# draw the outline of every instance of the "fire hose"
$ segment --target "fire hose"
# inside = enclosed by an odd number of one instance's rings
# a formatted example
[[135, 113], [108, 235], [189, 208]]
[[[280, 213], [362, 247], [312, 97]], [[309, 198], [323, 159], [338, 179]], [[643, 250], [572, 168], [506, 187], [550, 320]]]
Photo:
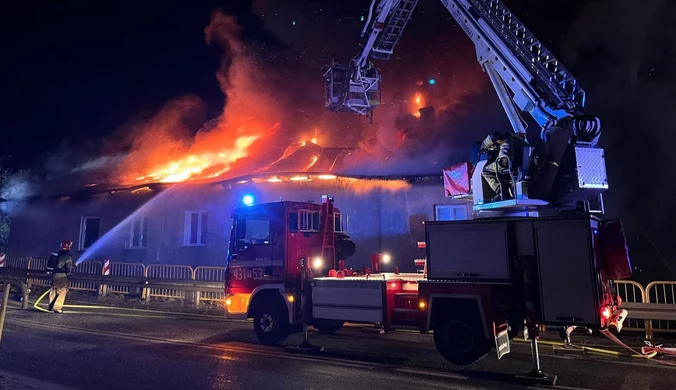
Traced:
[[[664, 348], [660, 345], [658, 346], [654, 346], [649, 342], [645, 341], [647, 345], [641, 348], [641, 352], [637, 351], [620, 340], [613, 334], [606, 329], [601, 331], [603, 335], [620, 346], [630, 351], [634, 354], [632, 356], [650, 359], [660, 353], [667, 355], [676, 356], [676, 348]], [[671, 362], [659, 360], [653, 360], [660, 364], [676, 367], [676, 362]]]
[[646, 345], [641, 348], [641, 352], [645, 354], [657, 353], [661, 353], [667, 355], [676, 356], [676, 348], [666, 348], [661, 345], [654, 345], [648, 341], [645, 341]]
[[36, 300], [34, 304], [34, 308], [40, 311], [49, 313], [51, 311], [39, 307], [39, 304], [44, 297], [53, 289], [51, 288], [49, 288]]
[[[644, 341], [646, 345], [642, 347], [640, 352], [627, 345], [607, 330], [600, 331], [609, 339], [623, 348], [628, 350], [633, 353], [629, 356], [633, 358], [638, 358], [651, 359], [659, 354], [670, 356], [676, 356], [676, 348], [668, 348], [661, 345], [654, 345], [648, 341]], [[578, 345], [567, 342], [539, 341], [541, 344], [548, 345], [555, 347], [563, 347], [563, 349], [574, 350], [596, 353], [615, 356], [622, 356], [622, 353], [617, 351], [593, 347], [582, 345]], [[656, 362], [671, 366], [676, 366], [676, 363], [663, 361], [659, 360], [655, 360]]]

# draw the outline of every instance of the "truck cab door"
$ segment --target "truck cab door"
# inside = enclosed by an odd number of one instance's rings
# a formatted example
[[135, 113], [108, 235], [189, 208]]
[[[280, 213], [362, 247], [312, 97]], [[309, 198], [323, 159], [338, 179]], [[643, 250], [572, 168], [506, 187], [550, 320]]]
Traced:
[[269, 215], [248, 215], [244, 218], [235, 220], [233, 239], [234, 240], [233, 251], [229, 265], [229, 270], [233, 284], [243, 285], [252, 290], [259, 285], [272, 280], [273, 270], [275, 263], [275, 247], [279, 244], [280, 237], [274, 224]]

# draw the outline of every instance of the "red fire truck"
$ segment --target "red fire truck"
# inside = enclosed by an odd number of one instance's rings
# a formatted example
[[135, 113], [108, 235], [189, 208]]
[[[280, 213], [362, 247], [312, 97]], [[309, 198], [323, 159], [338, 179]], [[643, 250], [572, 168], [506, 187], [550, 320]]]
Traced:
[[[432, 221], [425, 224], [426, 269], [424, 273], [385, 273], [378, 271], [384, 256], [375, 256], [371, 269], [352, 270], [346, 263], [356, 250], [346, 233], [346, 219], [334, 205], [332, 197], [324, 196], [321, 203], [283, 201], [253, 205], [235, 209], [226, 281], [227, 313], [228, 318], [253, 318], [253, 326], [258, 339], [265, 344], [278, 344], [293, 332], [300, 332], [304, 314], [311, 325], [323, 333], [336, 332], [346, 322], [379, 324], [386, 330], [398, 328], [418, 328], [423, 334], [432, 330], [436, 346], [443, 357], [455, 364], [469, 364], [487, 354], [497, 342], [500, 356], [509, 350], [509, 338], [524, 329], [535, 336], [542, 325], [564, 328], [576, 326], [599, 330], [611, 326], [619, 330], [627, 312], [619, 309], [620, 301], [614, 292], [612, 277], [629, 269], [621, 227], [617, 221], [602, 221], [587, 214], [535, 218], [521, 217], [484, 218], [464, 221]], [[302, 259], [311, 271], [307, 280], [308, 304], [303, 305], [301, 284], [305, 268]]]

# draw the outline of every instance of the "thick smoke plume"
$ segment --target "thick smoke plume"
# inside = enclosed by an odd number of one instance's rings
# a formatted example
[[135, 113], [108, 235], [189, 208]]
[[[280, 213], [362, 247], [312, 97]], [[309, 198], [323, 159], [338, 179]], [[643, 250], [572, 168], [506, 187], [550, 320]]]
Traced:
[[[465, 159], [470, 142], [492, 130], [501, 113], [491, 107], [499, 107], [495, 98], [486, 106], [482, 92], [487, 84], [483, 73], [467, 50], [474, 50], [469, 40], [443, 42], [454, 49], [431, 53], [416, 42], [415, 34], [400, 44], [400, 51], [410, 57], [407, 62], [394, 60], [379, 63], [383, 74], [383, 104], [377, 109], [374, 124], [370, 125], [366, 118], [347, 113], [334, 114], [324, 110], [321, 71], [333, 50], [342, 58], [347, 59], [356, 54], [362, 22], [352, 18], [349, 23], [338, 14], [311, 7], [287, 8], [281, 1], [255, 2], [256, 11], [265, 20], [267, 29], [280, 41], [273, 45], [244, 39], [245, 33], [234, 18], [219, 11], [213, 12], [209, 26], [204, 29], [206, 42], [222, 51], [222, 66], [215, 74], [225, 98], [222, 114], [214, 118], [206, 118], [205, 102], [194, 96], [185, 96], [167, 103], [153, 114], [134, 119], [107, 141], [104, 156], [79, 165], [74, 171], [80, 173], [113, 166], [117, 167], [110, 180], [117, 184], [136, 184], [161, 181], [225, 178], [254, 171], [277, 159], [289, 145], [302, 139], [316, 139], [321, 146], [360, 148], [346, 173], [384, 175], [439, 173], [444, 166]], [[416, 119], [417, 109], [433, 105], [435, 113], [425, 118]], [[423, 75], [432, 75], [440, 81], [434, 88], [429, 88]], [[340, 40], [328, 39], [334, 31], [345, 31]], [[481, 109], [483, 121], [478, 121], [470, 114]], [[423, 25], [428, 14], [423, 10], [417, 23]], [[409, 65], [414, 57], [419, 65], [413, 73]], [[456, 34], [461, 34], [460, 30], [444, 22]]]
[[222, 64], [216, 75], [225, 99], [222, 115], [208, 120], [205, 115], [205, 102], [197, 96], [185, 96], [166, 103], [154, 114], [134, 119], [120, 129], [103, 144], [105, 155], [81, 164], [70, 172], [92, 171], [117, 166], [109, 180], [117, 184], [131, 184], [155, 181], [182, 181], [196, 176], [214, 178], [229, 172], [237, 161], [246, 157], [252, 159], [269, 154], [274, 156], [275, 150], [288, 141], [279, 133], [284, 116], [282, 95], [275, 88], [273, 72], [264, 69], [254, 52], [250, 51], [240, 38], [241, 31], [234, 18], [216, 10], [212, 15], [211, 22], [205, 29], [206, 43], [216, 46], [223, 51]]

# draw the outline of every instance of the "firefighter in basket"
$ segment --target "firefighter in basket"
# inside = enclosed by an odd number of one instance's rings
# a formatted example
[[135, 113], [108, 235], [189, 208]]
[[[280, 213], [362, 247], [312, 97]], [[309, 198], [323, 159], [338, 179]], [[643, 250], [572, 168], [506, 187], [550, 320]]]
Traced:
[[482, 175], [496, 195], [491, 200], [491, 202], [512, 199], [514, 198], [514, 168], [513, 163], [518, 153], [522, 152], [524, 147], [529, 145], [524, 135], [506, 132], [501, 132], [497, 131], [488, 135], [481, 144], [480, 149], [481, 155], [492, 151], [498, 151], [497, 156], [495, 160], [485, 165]]
[[47, 266], [47, 272], [52, 275], [51, 286], [49, 293], [49, 310], [55, 313], [61, 313], [69, 287], [69, 278], [74, 268], [74, 263], [70, 251], [72, 247], [72, 241], [67, 240], [62, 242], [59, 251], [51, 253], [49, 259]]

